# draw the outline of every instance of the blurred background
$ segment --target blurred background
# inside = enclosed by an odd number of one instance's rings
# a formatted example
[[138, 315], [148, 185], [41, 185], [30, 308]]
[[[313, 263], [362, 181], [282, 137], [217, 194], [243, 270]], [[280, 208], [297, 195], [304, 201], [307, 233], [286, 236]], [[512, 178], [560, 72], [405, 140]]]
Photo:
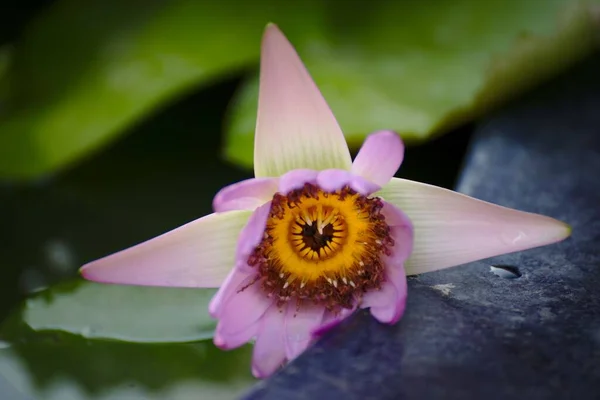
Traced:
[[252, 176], [252, 149], [257, 99], [258, 60], [262, 31], [268, 22], [276, 22], [295, 46], [334, 111], [354, 151], [371, 130], [395, 129], [410, 146], [398, 176], [452, 188], [459, 174], [472, 131], [478, 119], [590, 56], [597, 48], [600, 25], [600, 0], [319, 0], [212, 0], [7, 0], [0, 7], [0, 333], [0, 399], [149, 399], [234, 398], [253, 384], [249, 368], [250, 348], [221, 353], [209, 341], [214, 326], [205, 309], [213, 291], [203, 290], [119, 287], [82, 282], [76, 272], [83, 263], [143, 241], [210, 212], [212, 197], [223, 186]]

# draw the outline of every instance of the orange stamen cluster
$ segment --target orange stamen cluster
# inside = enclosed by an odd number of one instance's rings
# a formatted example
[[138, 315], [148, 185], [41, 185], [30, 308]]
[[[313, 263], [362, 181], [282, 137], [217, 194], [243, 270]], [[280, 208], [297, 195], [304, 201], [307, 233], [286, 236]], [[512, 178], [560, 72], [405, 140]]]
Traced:
[[385, 278], [381, 256], [390, 254], [390, 249], [394, 244], [389, 228], [381, 211], [383, 204], [381, 199], [366, 197], [347, 187], [332, 193], [325, 192], [315, 185], [307, 184], [303, 188], [292, 191], [286, 195], [276, 194], [273, 199], [263, 239], [250, 256], [248, 263], [259, 271], [257, 279], [268, 296], [275, 298], [280, 306], [294, 298], [298, 305], [305, 301], [325, 306], [329, 310], [335, 311], [341, 308], [352, 308], [367, 290], [378, 290]]

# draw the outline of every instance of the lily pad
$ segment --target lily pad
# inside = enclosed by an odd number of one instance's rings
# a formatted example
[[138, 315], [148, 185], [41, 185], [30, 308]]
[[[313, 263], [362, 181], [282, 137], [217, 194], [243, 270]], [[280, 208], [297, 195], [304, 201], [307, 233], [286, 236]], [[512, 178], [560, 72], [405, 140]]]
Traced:
[[[56, 335], [50, 340], [32, 341], [0, 349], [0, 386], [14, 387], [12, 399], [19, 400], [41, 399], [48, 400], [88, 400], [167, 399], [174, 400], [197, 399], [235, 399], [254, 381], [250, 374], [250, 356], [251, 350], [249, 346], [230, 352], [220, 351], [209, 342], [186, 344], [165, 344], [157, 345], [87, 340], [69, 335]], [[1, 390], [2, 393], [11, 393], [11, 390]], [[17, 392], [23, 395], [18, 397]]]
[[[330, 29], [330, 41], [311, 42], [308, 47], [297, 42], [297, 37], [288, 34], [334, 112], [352, 147], [358, 147], [368, 133], [381, 129], [394, 129], [409, 143], [419, 142], [476, 116], [519, 92], [553, 75], [589, 54], [594, 48], [598, 24], [594, 17], [593, 6], [598, 0], [498, 1], [459, 0], [452, 1], [427, 0], [410, 2], [388, 1], [370, 2], [368, 7], [360, 7], [360, 15], [345, 13], [344, 24], [338, 24]], [[239, 92], [231, 107], [226, 139], [225, 156], [231, 161], [248, 166], [252, 165], [254, 128], [256, 119], [258, 80], [256, 75]]]
[[108, 339], [132, 342], [189, 342], [212, 338], [216, 322], [208, 315], [208, 304], [214, 293], [215, 289], [191, 289], [108, 285], [82, 281], [61, 284], [39, 293], [26, 301], [21, 314], [11, 319], [13, 333], [4, 331], [5, 339], [17, 339], [22, 336], [31, 336], [22, 330], [13, 328], [19, 319], [30, 327], [33, 331], [42, 332], [63, 331], [89, 339]]

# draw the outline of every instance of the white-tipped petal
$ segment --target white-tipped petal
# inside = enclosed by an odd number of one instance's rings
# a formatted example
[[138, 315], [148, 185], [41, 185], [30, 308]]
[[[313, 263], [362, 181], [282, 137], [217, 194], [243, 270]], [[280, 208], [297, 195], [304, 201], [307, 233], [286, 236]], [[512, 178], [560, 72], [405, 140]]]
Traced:
[[254, 168], [256, 177], [276, 177], [295, 169], [311, 169], [315, 170], [334, 169], [351, 170], [351, 157], [343, 134], [332, 112], [292, 46], [278, 28], [271, 23], [266, 29], [263, 37], [261, 61], [258, 115], [255, 135]]
[[210, 214], [157, 237], [122, 251], [89, 263], [81, 268], [81, 273], [85, 279], [105, 283], [154, 286], [187, 287], [219, 287], [235, 264], [236, 245], [239, 234], [251, 215], [252, 211], [232, 211], [224, 213]]
[[564, 239], [570, 235], [570, 227], [564, 223], [549, 217], [515, 210], [485, 202], [462, 194], [438, 187], [408, 180], [393, 178], [377, 195], [404, 211], [412, 221], [414, 228], [414, 245], [412, 253], [405, 266], [407, 274], [416, 274], [436, 270], [502, 254], [514, 252], [553, 243]]

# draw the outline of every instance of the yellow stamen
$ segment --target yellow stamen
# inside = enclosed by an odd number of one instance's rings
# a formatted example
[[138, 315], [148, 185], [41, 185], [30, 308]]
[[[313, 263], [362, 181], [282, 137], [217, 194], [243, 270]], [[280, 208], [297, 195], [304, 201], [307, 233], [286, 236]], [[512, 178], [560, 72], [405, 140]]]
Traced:
[[384, 279], [383, 268], [380, 258], [383, 254], [388, 254], [393, 242], [389, 234], [389, 227], [380, 211], [383, 203], [377, 198], [368, 198], [347, 188], [331, 193], [324, 192], [315, 186], [307, 184], [304, 188], [292, 191], [285, 196], [280, 194], [274, 196], [263, 240], [250, 256], [249, 263], [257, 267], [263, 287], [269, 295], [277, 296], [282, 303], [295, 296], [298, 300], [307, 299], [323, 304], [330, 309], [349, 306], [368, 289], [378, 288]]

